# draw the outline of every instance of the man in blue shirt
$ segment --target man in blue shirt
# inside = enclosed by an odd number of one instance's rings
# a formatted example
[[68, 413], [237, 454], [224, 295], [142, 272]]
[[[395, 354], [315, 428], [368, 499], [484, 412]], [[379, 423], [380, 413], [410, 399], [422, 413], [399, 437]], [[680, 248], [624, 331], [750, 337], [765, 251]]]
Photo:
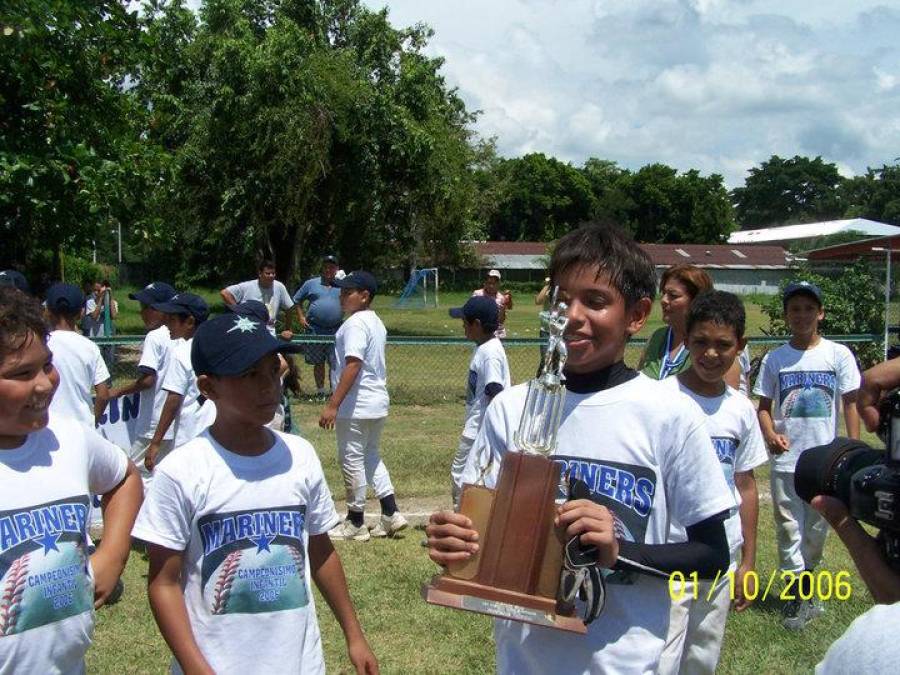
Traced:
[[[321, 275], [308, 279], [292, 298], [299, 312], [301, 325], [311, 334], [333, 336], [341, 325], [342, 313], [340, 302], [340, 289], [334, 285], [334, 279], [339, 267], [336, 257], [332, 255], [326, 255], [322, 260]], [[332, 344], [306, 344], [305, 355], [306, 363], [312, 365], [318, 394], [323, 396], [328, 394], [325, 384], [325, 362], [329, 363], [329, 378], [332, 367], [333, 349]], [[304, 301], [309, 301], [304, 314]]]

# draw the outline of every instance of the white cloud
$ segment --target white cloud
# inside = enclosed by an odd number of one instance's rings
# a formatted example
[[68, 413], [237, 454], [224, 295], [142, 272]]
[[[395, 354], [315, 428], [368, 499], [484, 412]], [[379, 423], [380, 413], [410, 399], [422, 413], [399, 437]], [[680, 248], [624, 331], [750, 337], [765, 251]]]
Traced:
[[446, 58], [444, 74], [472, 109], [484, 110], [476, 126], [483, 136], [497, 136], [500, 151], [510, 157], [537, 150], [577, 164], [594, 155], [633, 168], [652, 161], [723, 174], [730, 185], [740, 185], [747, 169], [773, 155], [820, 154], [849, 174], [890, 161], [900, 153], [896, 144], [900, 128], [900, 8], [885, 7], [884, 0], [818, 0], [814, 3], [791, 0], [459, 0], [452, 3], [414, 0], [365, 0], [371, 7], [389, 6], [393, 23], [407, 25], [423, 20], [436, 30], [429, 52]]

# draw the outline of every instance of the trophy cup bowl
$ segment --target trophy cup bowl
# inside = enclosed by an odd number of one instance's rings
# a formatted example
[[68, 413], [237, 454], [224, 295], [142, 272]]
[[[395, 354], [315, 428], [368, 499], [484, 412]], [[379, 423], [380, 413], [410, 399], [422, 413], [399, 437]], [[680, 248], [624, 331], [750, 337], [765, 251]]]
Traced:
[[565, 397], [563, 370], [567, 353], [563, 339], [566, 322], [566, 305], [555, 302], [555, 292], [552, 310], [541, 315], [549, 326], [550, 336], [541, 373], [529, 382], [526, 401], [514, 440], [517, 450], [504, 453], [495, 489], [473, 484], [464, 484], [458, 510], [470, 519], [479, 535], [479, 551], [467, 560], [448, 565], [445, 572], [434, 577], [423, 589], [424, 598], [430, 603], [582, 634], [586, 633], [586, 625], [574, 613], [574, 607], [563, 608], [557, 601], [563, 562], [564, 532], [554, 525], [560, 484], [560, 468], [548, 458], [555, 448]]

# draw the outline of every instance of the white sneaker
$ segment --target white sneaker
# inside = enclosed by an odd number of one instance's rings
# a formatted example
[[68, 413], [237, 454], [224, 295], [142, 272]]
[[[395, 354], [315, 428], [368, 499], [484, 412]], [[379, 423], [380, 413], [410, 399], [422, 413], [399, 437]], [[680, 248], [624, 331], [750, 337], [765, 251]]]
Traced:
[[372, 537], [392, 537], [404, 529], [408, 526], [408, 522], [400, 512], [396, 511], [391, 517], [381, 515], [379, 520], [371, 529], [370, 533]]
[[329, 538], [333, 540], [350, 540], [363, 542], [369, 540], [371, 536], [365, 525], [358, 527], [354, 525], [350, 520], [345, 520], [328, 532]]

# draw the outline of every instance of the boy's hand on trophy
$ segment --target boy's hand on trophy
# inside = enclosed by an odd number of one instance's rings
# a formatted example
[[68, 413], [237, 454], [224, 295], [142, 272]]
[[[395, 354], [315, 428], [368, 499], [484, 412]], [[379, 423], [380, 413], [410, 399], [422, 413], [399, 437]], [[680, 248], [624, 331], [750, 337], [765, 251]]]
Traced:
[[432, 514], [426, 527], [427, 543], [429, 550], [429, 557], [437, 564], [445, 566], [449, 563], [468, 559], [478, 551], [478, 532], [474, 530], [471, 520], [463, 514], [445, 510], [436, 512]]
[[595, 546], [597, 550], [597, 563], [603, 568], [612, 568], [618, 559], [618, 542], [615, 535], [614, 519], [612, 513], [605, 507], [586, 499], [579, 499], [566, 502], [559, 507], [556, 521], [557, 525], [565, 528], [567, 539], [578, 536], [581, 543], [586, 546]]

